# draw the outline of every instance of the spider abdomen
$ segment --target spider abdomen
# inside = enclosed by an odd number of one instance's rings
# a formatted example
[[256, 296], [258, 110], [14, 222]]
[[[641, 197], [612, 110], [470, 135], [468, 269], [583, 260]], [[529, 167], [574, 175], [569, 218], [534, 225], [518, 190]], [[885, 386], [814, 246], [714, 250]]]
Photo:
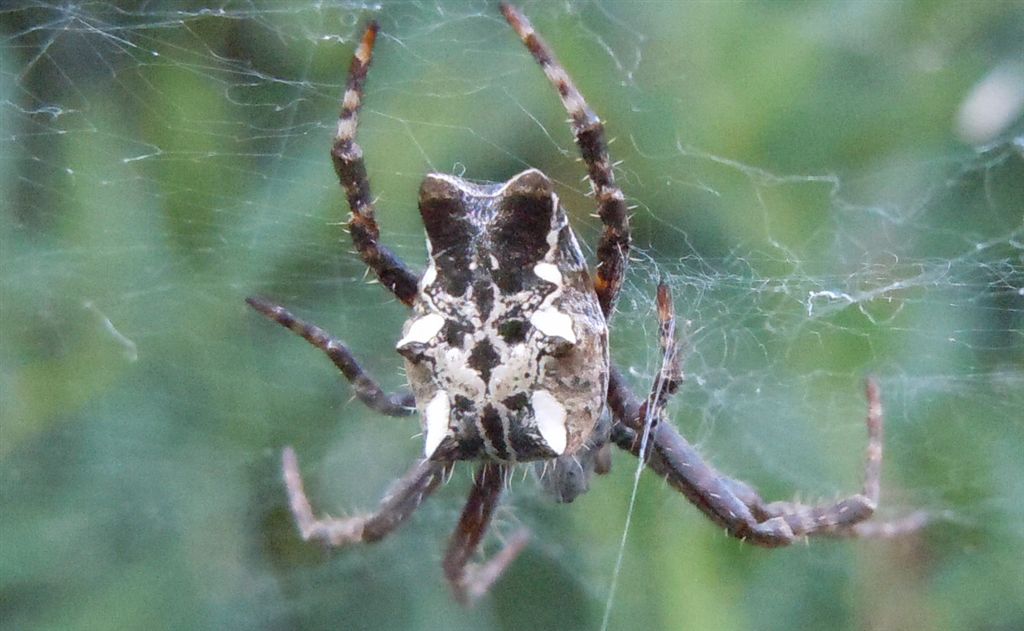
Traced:
[[549, 179], [538, 170], [528, 170], [501, 184], [478, 185], [453, 176], [429, 174], [421, 187], [420, 208], [427, 234], [430, 260], [397, 349], [406, 358], [408, 376], [423, 422], [426, 455], [436, 460], [486, 459], [505, 462], [545, 459], [576, 452], [586, 441], [603, 410], [608, 378], [607, 328], [584, 259]]

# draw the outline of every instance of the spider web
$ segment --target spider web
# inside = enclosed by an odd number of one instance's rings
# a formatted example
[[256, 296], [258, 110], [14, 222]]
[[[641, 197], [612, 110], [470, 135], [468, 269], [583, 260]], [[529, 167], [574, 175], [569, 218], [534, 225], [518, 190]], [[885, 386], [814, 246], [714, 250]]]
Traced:
[[[613, 326], [613, 357], [643, 394], [658, 370], [655, 286], [662, 278], [672, 288], [685, 350], [686, 382], [670, 408], [673, 421], [718, 469], [756, 485], [769, 498], [829, 499], [858, 489], [864, 443], [862, 379], [877, 376], [887, 408], [882, 518], [928, 509], [938, 520], [923, 534], [895, 542], [820, 543], [768, 554], [724, 537], [663, 483], [645, 475], [630, 501], [634, 460], [618, 452], [614, 471], [571, 506], [554, 505], [530, 482], [517, 478], [484, 546], [489, 553], [522, 524], [535, 532], [530, 547], [482, 606], [468, 614], [452, 606], [436, 564], [467, 487], [468, 465], [398, 533], [374, 547], [327, 554], [296, 540], [278, 477], [279, 449], [294, 444], [316, 507], [335, 514], [366, 509], [421, 450], [415, 422], [382, 420], [356, 403], [322, 357], [246, 310], [241, 299], [258, 291], [340, 336], [388, 388], [403, 384], [394, 347], [405, 310], [366, 278], [339, 225], [346, 211], [326, 154], [349, 55], [367, 17], [382, 23], [359, 129], [386, 241], [416, 267], [426, 254], [414, 201], [423, 172], [437, 171], [496, 181], [533, 166], [552, 176], [582, 240], [592, 244], [600, 230], [559, 100], [490, 2], [292, 3], [17, 2], [0, 7], [0, 179], [5, 205], [0, 232], [0, 498], [0, 602], [12, 626], [247, 628], [598, 628], [613, 579], [608, 628], [725, 628], [922, 626], [1011, 628], [1024, 624], [1019, 552], [1024, 536], [1024, 140], [1021, 124], [1024, 16], [1010, 4], [947, 1], [924, 8], [880, 2], [792, 5], [570, 2], [523, 5], [609, 128], [619, 183], [635, 206], [633, 259]], [[612, 570], [627, 515], [631, 518], [620, 570]]]

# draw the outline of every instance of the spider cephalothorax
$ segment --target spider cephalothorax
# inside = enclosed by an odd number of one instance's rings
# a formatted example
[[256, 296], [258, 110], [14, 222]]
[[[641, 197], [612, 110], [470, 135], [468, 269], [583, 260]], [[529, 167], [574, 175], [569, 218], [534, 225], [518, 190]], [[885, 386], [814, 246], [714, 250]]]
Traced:
[[418, 276], [381, 243], [361, 148], [355, 141], [357, 118], [378, 26], [371, 22], [353, 56], [331, 156], [352, 212], [348, 224], [357, 251], [384, 286], [413, 311], [395, 348], [405, 357], [411, 392], [386, 393], [364, 372], [343, 343], [270, 301], [254, 297], [247, 299], [254, 308], [324, 351], [351, 383], [357, 396], [371, 408], [393, 417], [421, 414], [426, 453], [384, 498], [375, 513], [342, 519], [317, 519], [306, 497], [293, 450], [283, 452], [283, 470], [292, 511], [303, 537], [334, 545], [378, 541], [400, 525], [443, 482], [456, 460], [479, 460], [473, 486], [444, 558], [444, 571], [457, 599], [468, 603], [484, 593], [527, 542], [524, 532], [514, 534], [499, 553], [482, 565], [470, 565], [515, 462], [534, 461], [546, 487], [558, 501], [569, 502], [588, 489], [590, 475], [609, 471], [609, 445], [613, 443], [636, 456], [730, 534], [762, 546], [782, 546], [807, 536], [888, 536], [920, 527], [927, 519], [920, 513], [889, 524], [865, 523], [877, 505], [882, 451], [882, 414], [877, 385], [868, 381], [868, 448], [862, 492], [822, 506], [785, 502], [766, 503], [748, 484], [723, 476], [709, 466], [664, 416], [665, 405], [682, 380], [668, 286], [660, 284], [657, 297], [662, 366], [646, 399], [637, 398], [608, 358], [607, 328], [623, 278], [630, 245], [628, 214], [603, 138], [603, 125], [525, 17], [516, 8], [502, 4], [502, 13], [558, 91], [586, 168], [603, 230], [596, 248], [598, 264], [592, 277], [549, 178], [531, 168], [502, 184], [476, 184], [451, 175], [429, 174], [420, 189], [420, 207], [430, 253], [426, 271]]
[[423, 420], [426, 456], [442, 461], [485, 458], [505, 462], [547, 459], [575, 452], [586, 440], [603, 410], [608, 378], [607, 330], [582, 253], [549, 179], [537, 170], [527, 170], [503, 184], [477, 185], [453, 176], [429, 174], [421, 186], [420, 209], [427, 235], [430, 259], [397, 349], [406, 358], [409, 381]]

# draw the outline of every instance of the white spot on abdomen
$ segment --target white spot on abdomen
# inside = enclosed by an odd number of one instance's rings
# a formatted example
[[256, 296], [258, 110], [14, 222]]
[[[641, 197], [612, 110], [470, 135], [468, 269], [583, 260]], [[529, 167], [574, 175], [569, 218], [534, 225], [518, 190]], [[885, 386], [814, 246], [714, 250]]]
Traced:
[[552, 308], [535, 311], [530, 318], [531, 324], [543, 334], [550, 337], [560, 337], [575, 345], [577, 341], [572, 325], [572, 319], [569, 315]]
[[431, 260], [420, 282], [421, 290], [433, 284], [437, 277], [437, 273], [436, 266], [432, 259]]
[[431, 313], [413, 321], [406, 335], [396, 344], [396, 348], [400, 348], [411, 343], [425, 343], [432, 339], [439, 332], [443, 326], [445, 321], [444, 317], [435, 313]]
[[557, 266], [551, 263], [542, 262], [535, 265], [533, 271], [541, 279], [561, 287], [563, 281], [561, 273]]
[[425, 445], [424, 450], [425, 456], [429, 458], [448, 434], [449, 426], [450, 404], [447, 391], [439, 390], [427, 405], [425, 409]]
[[552, 394], [546, 390], [535, 390], [531, 397], [531, 404], [533, 408], [535, 421], [542, 438], [555, 453], [560, 455], [564, 452], [567, 445], [566, 410]]

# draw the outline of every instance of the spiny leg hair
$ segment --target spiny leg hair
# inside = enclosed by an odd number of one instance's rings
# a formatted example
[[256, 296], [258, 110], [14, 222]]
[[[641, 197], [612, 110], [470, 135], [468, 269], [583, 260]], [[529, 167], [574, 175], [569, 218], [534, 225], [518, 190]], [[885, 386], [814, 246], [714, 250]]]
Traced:
[[283, 474], [291, 508], [303, 540], [317, 540], [332, 546], [341, 546], [354, 543], [371, 543], [382, 539], [405, 521], [440, 484], [446, 476], [451, 464], [422, 459], [393, 486], [381, 501], [377, 511], [373, 514], [346, 518], [328, 518], [320, 519], [315, 516], [305, 493], [296, 455], [291, 447], [285, 447], [282, 457]]
[[348, 227], [353, 242], [363, 261], [376, 275], [380, 282], [407, 306], [411, 305], [416, 295], [418, 278], [394, 253], [380, 243], [380, 236], [362, 150], [355, 140], [365, 81], [372, 57], [372, 52], [379, 26], [372, 20], [368, 25], [351, 63], [331, 153], [334, 168], [340, 183], [345, 191], [351, 212]]
[[608, 320], [611, 316], [623, 279], [630, 249], [630, 231], [627, 206], [622, 191], [615, 185], [613, 169], [606, 146], [603, 124], [596, 114], [591, 110], [565, 70], [556, 59], [549, 47], [534, 30], [532, 24], [517, 8], [501, 2], [501, 11], [558, 92], [563, 105], [570, 117], [572, 131], [586, 167], [598, 208], [598, 214], [604, 226], [597, 248], [598, 263], [595, 276], [595, 288], [602, 311]]
[[375, 380], [364, 371], [344, 344], [319, 327], [301, 320], [292, 314], [284, 307], [259, 297], [249, 297], [245, 301], [261, 314], [294, 332], [315, 347], [323, 351], [350, 382], [358, 399], [372, 409], [388, 416], [401, 417], [412, 415], [415, 411], [415, 402], [411, 392], [386, 393]]
[[468, 606], [473, 604], [486, 593], [496, 580], [527, 544], [530, 534], [524, 529], [516, 531], [496, 555], [482, 564], [471, 564], [470, 559], [478, 547], [489, 525], [510, 471], [508, 467], [494, 463], [484, 463], [477, 468], [473, 485], [455, 530], [452, 535], [443, 563], [445, 575], [458, 602]]

